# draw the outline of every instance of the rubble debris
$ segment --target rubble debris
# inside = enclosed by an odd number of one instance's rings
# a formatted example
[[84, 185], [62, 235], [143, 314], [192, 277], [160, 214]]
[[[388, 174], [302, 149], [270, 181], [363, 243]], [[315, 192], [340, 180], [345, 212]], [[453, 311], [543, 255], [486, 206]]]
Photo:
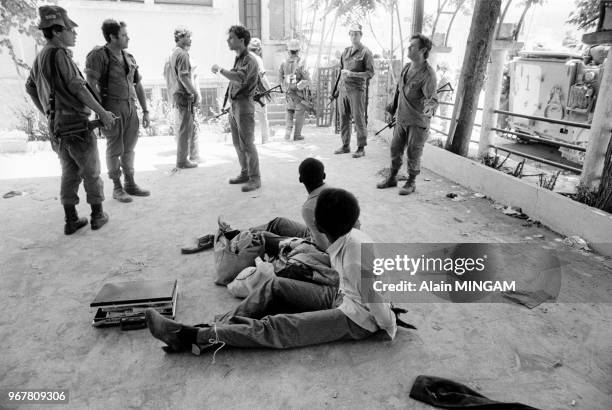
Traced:
[[521, 208], [516, 208], [509, 206], [507, 206], [502, 212], [506, 215], [514, 217], [518, 219], [527, 219], [529, 218], [526, 214], [522, 213], [522, 212]]
[[21, 191], [16, 190], [12, 190], [4, 194], [3, 197], [5, 199], [12, 198], [12, 197], [25, 195], [25, 193]]
[[454, 217], [454, 220], [457, 222], [462, 223], [465, 221], [457, 217]]
[[563, 243], [567, 246], [572, 247], [576, 249], [589, 252], [591, 250], [586, 241], [580, 237], [576, 235], [568, 237], [567, 236], [564, 240], [563, 238]]
[[478, 198], [486, 198], [486, 195], [478, 192], [477, 192], [473, 194], [473, 197]]
[[447, 194], [446, 197], [449, 198], [456, 198], [457, 196], [457, 194], [453, 192], [451, 192]]

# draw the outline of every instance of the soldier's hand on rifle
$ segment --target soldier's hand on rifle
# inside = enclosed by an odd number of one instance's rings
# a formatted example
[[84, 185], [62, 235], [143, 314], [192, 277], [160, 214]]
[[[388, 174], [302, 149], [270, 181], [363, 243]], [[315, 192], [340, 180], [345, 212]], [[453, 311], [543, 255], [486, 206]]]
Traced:
[[199, 97], [197, 93], [194, 93], [193, 96], [193, 105], [196, 106], [199, 104]]
[[391, 124], [393, 120], [394, 117], [390, 112], [386, 111], [385, 114], [385, 121], [387, 124]]
[[149, 113], [148, 111], [143, 111], [142, 120], [142, 124], [143, 128], [147, 128], [150, 126], [150, 122]]
[[342, 75], [346, 77], [348, 77], [352, 76], [352, 72], [350, 70], [346, 69], [342, 69], [341, 72]]
[[110, 131], [113, 128], [116, 118], [112, 112], [108, 111], [104, 111], [99, 115], [105, 129]]
[[220, 66], [217, 64], [213, 64], [212, 68], [211, 66], [211, 71], [215, 74], [219, 72], [220, 70]]

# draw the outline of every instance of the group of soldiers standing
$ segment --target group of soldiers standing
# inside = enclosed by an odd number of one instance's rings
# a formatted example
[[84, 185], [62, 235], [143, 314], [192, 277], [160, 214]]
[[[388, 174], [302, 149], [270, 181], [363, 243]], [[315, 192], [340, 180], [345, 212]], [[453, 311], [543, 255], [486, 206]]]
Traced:
[[[76, 206], [79, 202], [78, 189], [82, 179], [91, 209], [91, 227], [98, 230], [109, 220], [102, 208], [104, 198], [96, 136], [93, 131], [98, 125], [107, 139], [106, 160], [109, 178], [113, 181], [113, 197], [121, 202], [132, 202], [132, 196], [149, 196], [150, 192], [137, 185], [134, 178], [134, 150], [138, 136], [139, 122], [136, 100], [142, 109], [142, 126], [146, 128], [150, 123], [146, 97], [136, 61], [127, 50], [129, 39], [125, 23], [112, 20], [104, 20], [102, 31], [106, 44], [95, 48], [87, 55], [85, 77], [74, 62], [69, 48], [75, 46], [77, 24], [68, 18], [66, 11], [58, 6], [41, 6], [39, 10], [41, 31], [48, 42], [36, 57], [26, 84], [26, 90], [37, 108], [48, 117], [53, 149], [58, 153], [62, 169], [60, 196], [65, 213], [65, 234], [70, 235], [86, 225], [88, 220], [77, 215]], [[210, 70], [230, 80], [223, 107], [229, 102], [229, 123], [240, 166], [240, 175], [229, 180], [229, 184], [242, 184], [242, 192], [249, 192], [261, 187], [258, 153], [254, 141], [255, 112], [262, 123], [262, 143], [269, 137], [265, 107], [254, 102], [255, 94], [269, 88], [261, 56], [261, 41], [253, 38], [245, 27], [236, 25], [229, 28], [227, 45], [236, 55], [233, 67], [227, 70], [214, 63]], [[411, 61], [402, 70], [392, 102], [387, 108], [388, 120], [396, 122], [391, 148], [391, 171], [389, 177], [377, 185], [380, 189], [397, 186], [396, 176], [402, 163], [403, 152], [407, 148], [409, 180], [399, 193], [403, 195], [414, 192], [416, 177], [420, 170], [420, 159], [431, 119], [437, 106], [435, 73], [427, 61], [432, 41], [419, 34], [411, 37], [408, 55]], [[372, 52], [361, 43], [362, 27], [354, 23], [349, 30], [351, 45], [343, 51], [340, 62], [340, 73], [331, 99], [337, 98], [342, 144], [334, 154], [349, 153], [353, 120], [357, 131], [357, 150], [352, 154], [354, 158], [364, 157], [367, 143], [367, 86], [374, 73]], [[164, 70], [169, 93], [179, 113], [176, 168], [195, 168], [200, 160], [194, 122], [194, 107], [199, 104], [199, 94], [195, 84], [188, 52], [191, 46], [191, 32], [183, 27], [174, 31], [175, 47]], [[288, 56], [279, 68], [279, 79], [286, 93], [286, 122], [285, 139], [301, 140], [306, 111], [309, 109], [308, 88], [311, 80], [297, 40], [288, 42]], [[89, 121], [92, 110], [100, 120]]]

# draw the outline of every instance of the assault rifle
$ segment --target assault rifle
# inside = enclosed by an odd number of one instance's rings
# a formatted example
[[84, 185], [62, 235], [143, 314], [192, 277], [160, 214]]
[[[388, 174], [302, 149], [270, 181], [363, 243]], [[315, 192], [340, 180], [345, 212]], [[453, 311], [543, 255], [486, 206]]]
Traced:
[[[449, 81], [436, 90], [436, 94], [442, 93], [445, 92], [450, 92], [455, 91]], [[382, 132], [387, 129], [389, 129], [393, 128], [396, 124], [396, 119], [394, 116], [391, 121], [384, 127], [375, 133], [375, 136], [377, 136]]]
[[254, 94], [253, 99], [255, 102], [259, 103], [262, 107], [266, 104], [260, 100], [265, 97], [270, 98], [272, 93], [284, 93], [280, 84], [276, 86], [262, 92]]

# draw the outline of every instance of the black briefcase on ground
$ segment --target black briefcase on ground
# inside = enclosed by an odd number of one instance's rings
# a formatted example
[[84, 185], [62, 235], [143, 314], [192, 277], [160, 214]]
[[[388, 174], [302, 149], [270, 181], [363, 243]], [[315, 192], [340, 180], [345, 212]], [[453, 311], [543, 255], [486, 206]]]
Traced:
[[115, 326], [119, 325], [124, 330], [146, 327], [144, 312], [146, 308], [154, 308], [160, 313], [170, 318], [175, 318], [178, 291], [177, 280], [169, 281], [162, 281], [148, 280], [146, 281], [139, 281], [115, 283], [108, 283], [104, 285], [90, 305], [91, 308], [97, 308], [92, 324], [95, 327]]

